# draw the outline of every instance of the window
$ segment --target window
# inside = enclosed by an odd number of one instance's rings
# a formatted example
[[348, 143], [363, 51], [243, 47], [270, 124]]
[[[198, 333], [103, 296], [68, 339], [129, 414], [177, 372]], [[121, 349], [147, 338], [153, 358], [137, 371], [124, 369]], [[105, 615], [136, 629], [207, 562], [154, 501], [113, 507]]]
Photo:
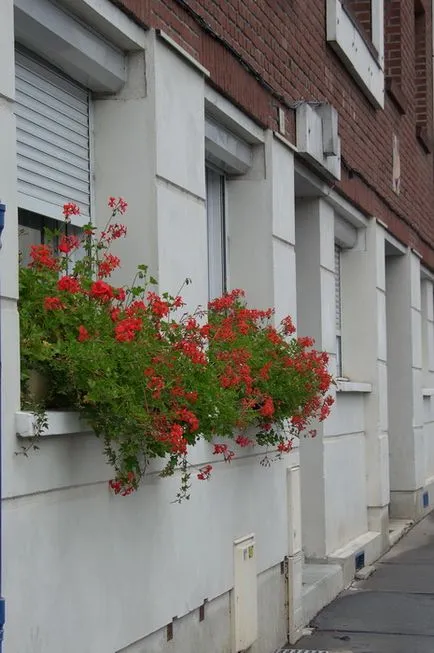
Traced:
[[207, 219], [208, 247], [208, 278], [209, 298], [212, 299], [221, 295], [227, 290], [227, 274], [226, 270], [227, 260], [227, 242], [225, 212], [225, 176], [213, 168], [206, 167], [206, 197]]
[[82, 219], [72, 221], [76, 224], [83, 224], [89, 220], [91, 199], [90, 176], [90, 100], [88, 91], [43, 61], [24, 51], [16, 51], [16, 99], [18, 204], [21, 209], [53, 219], [61, 219], [63, 203], [74, 202], [80, 206]]
[[336, 332], [336, 351], [337, 373], [338, 378], [343, 376], [342, 361], [342, 303], [341, 280], [341, 249], [339, 245], [335, 244], [335, 310]]
[[354, 18], [362, 32], [370, 42], [372, 39], [372, 0], [345, 0], [344, 6]]
[[[31, 212], [24, 209], [19, 209], [18, 213], [19, 229], [19, 242], [20, 264], [26, 266], [30, 261], [29, 256], [30, 246], [35, 245], [44, 244], [46, 237], [46, 229], [53, 231], [59, 228], [59, 223], [57, 220], [45, 217]], [[69, 224], [64, 224], [62, 229], [66, 235], [74, 235], [79, 236], [81, 231], [79, 227]], [[84, 254], [81, 248], [70, 255], [73, 262]], [[56, 238], [52, 244], [56, 248], [57, 243]]]
[[427, 24], [425, 10], [423, 3], [419, 0], [414, 0], [414, 7], [414, 75], [416, 135], [424, 150], [428, 153], [431, 149], [429, 142], [428, 123], [428, 111], [427, 94], [428, 90], [427, 59]]
[[[64, 226], [67, 234], [79, 234], [79, 226], [90, 220], [91, 207], [90, 152], [90, 99], [88, 91], [42, 60], [23, 50], [17, 50], [16, 55], [16, 69], [17, 171], [19, 217], [19, 248], [22, 264], [27, 265], [29, 246], [44, 243], [46, 229], [55, 230], [63, 219], [62, 209], [64, 203], [73, 202], [80, 206], [81, 216], [72, 216], [71, 224]], [[75, 257], [81, 256], [77, 251]]]
[[352, 0], [327, 0], [327, 40], [338, 56], [357, 82], [365, 94], [376, 107], [384, 108], [384, 7], [383, 0], [358, 1]]

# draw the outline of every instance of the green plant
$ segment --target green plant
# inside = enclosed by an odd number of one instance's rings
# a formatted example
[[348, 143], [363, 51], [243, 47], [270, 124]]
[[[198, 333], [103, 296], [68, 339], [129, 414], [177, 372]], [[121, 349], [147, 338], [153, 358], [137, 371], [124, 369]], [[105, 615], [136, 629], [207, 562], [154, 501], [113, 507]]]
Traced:
[[[140, 265], [132, 286], [114, 287], [107, 280], [121, 261], [109, 251], [114, 240], [126, 237], [126, 226], [113, 222], [117, 215], [125, 213], [126, 203], [121, 199], [110, 198], [111, 219], [99, 235], [92, 224], [85, 225], [82, 238], [67, 234], [69, 216], [78, 211], [74, 204], [65, 205], [66, 230], [47, 233], [47, 243], [30, 249], [30, 266], [20, 269], [20, 314], [23, 405], [41, 416], [40, 399], [33, 394], [30, 379], [34, 372], [49, 380], [42, 409], [61, 408], [78, 411], [103, 441], [106, 455], [116, 474], [110, 484], [115, 493], [128, 494], [137, 488], [150, 458], [165, 458], [166, 464], [162, 475], [167, 476], [181, 468], [181, 487], [177, 499], [189, 497], [190, 473], [187, 456], [189, 448], [202, 438], [214, 443], [213, 452], [229, 462], [236, 454], [223, 438], [240, 447], [265, 445], [277, 450], [277, 456], [290, 450], [293, 436], [305, 431], [313, 419], [326, 419], [332, 400], [327, 394], [331, 381], [327, 368], [327, 355], [313, 350], [311, 340], [293, 337], [295, 329], [287, 317], [277, 329], [272, 325], [273, 310], [263, 311], [246, 308], [242, 291], [235, 290], [211, 302], [206, 310], [198, 308], [194, 314], [183, 313], [184, 302], [180, 296], [160, 295], [155, 292], [156, 280], [149, 276], [146, 265]], [[208, 479], [212, 468], [207, 464], [196, 473], [199, 479]], [[80, 249], [82, 256], [74, 263], [72, 259]]]

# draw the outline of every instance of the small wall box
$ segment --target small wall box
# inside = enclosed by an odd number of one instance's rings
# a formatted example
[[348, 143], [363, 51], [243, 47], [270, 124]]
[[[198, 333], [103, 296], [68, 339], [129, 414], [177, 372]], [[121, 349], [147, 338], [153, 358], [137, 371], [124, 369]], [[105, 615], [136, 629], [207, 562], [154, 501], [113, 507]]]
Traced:
[[254, 535], [249, 535], [234, 541], [234, 622], [235, 652], [247, 650], [256, 640], [258, 633], [258, 610], [256, 545]]

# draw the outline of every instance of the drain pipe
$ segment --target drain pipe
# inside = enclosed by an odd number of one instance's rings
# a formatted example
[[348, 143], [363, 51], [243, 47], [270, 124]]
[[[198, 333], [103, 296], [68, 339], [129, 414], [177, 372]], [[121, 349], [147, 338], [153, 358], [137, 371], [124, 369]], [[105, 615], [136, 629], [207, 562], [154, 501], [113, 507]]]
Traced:
[[[0, 653], [2, 652], [5, 620], [5, 600], [2, 595], [2, 454], [2, 405], [1, 401], [2, 391], [2, 350], [1, 327], [1, 318], [0, 321]], [[2, 246], [1, 238], [4, 226], [6, 205], [0, 202], [0, 250]], [[1, 296], [1, 277], [0, 279], [0, 298]], [[0, 304], [0, 319], [1, 317], [1, 302]]]

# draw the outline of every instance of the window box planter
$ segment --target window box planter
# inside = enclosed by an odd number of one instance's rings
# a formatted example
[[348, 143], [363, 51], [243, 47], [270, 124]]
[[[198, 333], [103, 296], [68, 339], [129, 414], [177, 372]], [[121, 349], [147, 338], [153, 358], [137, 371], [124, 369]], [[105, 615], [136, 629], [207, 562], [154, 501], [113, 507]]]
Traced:
[[[48, 427], [41, 433], [41, 437], [52, 436], [70, 435], [74, 434], [91, 433], [93, 429], [81, 419], [78, 413], [70, 411], [47, 411]], [[15, 424], [17, 436], [21, 438], [30, 438], [35, 436], [34, 424], [35, 422], [35, 417], [33, 413], [24, 411], [18, 411], [15, 415]]]

